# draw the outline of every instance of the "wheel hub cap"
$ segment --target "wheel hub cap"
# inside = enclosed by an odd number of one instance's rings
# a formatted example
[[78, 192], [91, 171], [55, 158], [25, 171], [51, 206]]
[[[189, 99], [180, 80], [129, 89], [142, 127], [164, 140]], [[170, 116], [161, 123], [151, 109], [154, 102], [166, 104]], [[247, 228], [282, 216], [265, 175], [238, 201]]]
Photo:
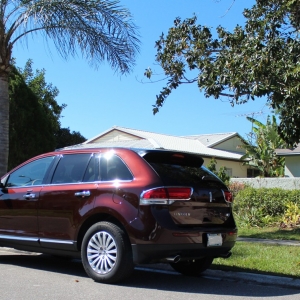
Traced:
[[87, 247], [87, 255], [88, 261], [92, 269], [97, 273], [102, 274], [106, 274], [110, 272], [114, 268], [117, 258], [117, 248], [116, 243], [113, 237], [108, 233], [104, 231], [100, 231], [93, 235], [90, 240]]

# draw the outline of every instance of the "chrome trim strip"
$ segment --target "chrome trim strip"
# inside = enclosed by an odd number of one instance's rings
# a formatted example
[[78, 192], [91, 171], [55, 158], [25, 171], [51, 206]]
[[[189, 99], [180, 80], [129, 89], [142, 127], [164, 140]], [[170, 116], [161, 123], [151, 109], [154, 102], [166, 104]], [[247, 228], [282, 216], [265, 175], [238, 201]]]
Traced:
[[26, 237], [18, 236], [4, 235], [0, 235], [0, 239], [14, 240], [27, 241], [38, 242], [39, 240], [40, 239], [36, 237], [32, 238], [34, 237]]
[[117, 181], [120, 182], [131, 182], [135, 179], [134, 178], [131, 180], [125, 180], [117, 179], [104, 181], [104, 180], [91, 181], [83, 182], [85, 181], [73, 183], [50, 183], [46, 185], [49, 186], [59, 185], [58, 186], [64, 185], [68, 185], [89, 184], [98, 184], [109, 183], [113, 183]]
[[117, 181], [118, 182], [131, 182], [135, 179], [129, 180], [118, 179], [114, 179], [112, 180], [106, 180], [98, 181], [96, 182], [100, 184], [103, 183], [107, 183], [112, 182], [113, 183]]
[[40, 239], [40, 242], [43, 243], [49, 243], [64, 244], [73, 245], [74, 243], [74, 241], [68, 240], [61, 240], [51, 239], [44, 238]]
[[48, 238], [41, 239], [37, 237], [24, 237], [20, 236], [4, 235], [0, 235], [0, 239], [6, 240], [25, 241], [29, 242], [46, 243], [61, 244], [70, 245], [74, 245], [75, 243], [74, 241], [68, 240], [46, 239]]
[[22, 189], [26, 188], [30, 189], [27, 191], [31, 191], [32, 189], [33, 188], [38, 187], [42, 187], [46, 185], [44, 184], [40, 184], [38, 185], [33, 185], [17, 186], [7, 186], [4, 188], [11, 189], [19, 189], [23, 188]]

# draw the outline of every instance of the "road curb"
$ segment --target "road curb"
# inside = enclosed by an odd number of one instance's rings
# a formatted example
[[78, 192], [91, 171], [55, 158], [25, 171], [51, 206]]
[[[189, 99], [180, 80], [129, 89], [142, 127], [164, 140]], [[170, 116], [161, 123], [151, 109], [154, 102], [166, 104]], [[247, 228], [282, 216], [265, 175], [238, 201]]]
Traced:
[[203, 274], [204, 276], [215, 277], [226, 279], [241, 281], [252, 282], [260, 284], [272, 285], [279, 286], [287, 288], [287, 287], [300, 289], [300, 279], [298, 279], [287, 277], [259, 274], [242, 272], [238, 272], [217, 270], [213, 270], [209, 269], [210, 270], [206, 270]]

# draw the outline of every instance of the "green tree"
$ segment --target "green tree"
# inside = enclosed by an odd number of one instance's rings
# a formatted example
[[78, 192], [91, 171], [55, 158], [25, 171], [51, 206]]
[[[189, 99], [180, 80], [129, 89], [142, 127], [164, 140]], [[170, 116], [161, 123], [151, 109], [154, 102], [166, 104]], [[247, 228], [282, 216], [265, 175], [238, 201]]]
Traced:
[[32, 61], [29, 60], [26, 64], [24, 70], [18, 69], [13, 67], [9, 79], [10, 116], [9, 133], [9, 144], [10, 144], [8, 165], [9, 169], [14, 167], [29, 158], [41, 153], [54, 150], [57, 142], [55, 134], [60, 128], [60, 115], [65, 105], [59, 106], [54, 98], [58, 95], [58, 90], [50, 84], [46, 84], [45, 79], [45, 70], [39, 71], [38, 69], [34, 75], [32, 69]]
[[253, 124], [252, 129], [251, 137], [247, 144], [243, 144], [246, 151], [246, 154], [240, 159], [246, 160], [245, 164], [257, 168], [259, 171], [261, 176], [266, 177], [276, 177], [284, 175], [284, 168], [285, 162], [284, 157], [278, 156], [276, 155], [275, 150], [281, 148], [285, 148], [286, 144], [279, 135], [277, 131], [277, 124], [275, 116], [272, 116], [272, 118], [268, 117], [266, 125], [253, 118], [249, 117], [246, 118]]
[[24, 69], [22, 70], [19, 68], [20, 73], [28, 87], [35, 95], [39, 99], [39, 103], [43, 106], [43, 108], [46, 113], [47, 122], [51, 125], [51, 131], [55, 132], [60, 129], [60, 119], [62, 110], [67, 106], [66, 104], [58, 105], [55, 99], [59, 93], [58, 89], [51, 84], [47, 83], [45, 77], [46, 71], [45, 69], [33, 71], [32, 64], [33, 66], [33, 62], [30, 58], [26, 63]]
[[131, 15], [128, 10], [120, 6], [118, 0], [87, 0], [83, 1], [71, 0], [0, 0], [0, 7], [0, 121], [0, 175], [4, 174], [7, 169], [9, 146], [9, 75], [12, 70], [12, 53], [14, 45], [29, 36], [41, 32], [46, 42], [53, 39], [55, 47], [64, 59], [70, 56], [76, 56], [79, 52], [93, 65], [98, 66], [102, 61], [107, 60], [113, 69], [123, 74], [127, 73], [131, 70], [136, 54], [139, 49], [139, 43], [136, 26], [132, 22]]
[[[229, 98], [231, 105], [242, 104], [257, 97], [265, 97], [268, 104], [279, 113], [280, 122], [278, 128], [279, 135], [290, 145], [294, 145], [300, 141], [300, 63], [299, 57], [300, 49], [300, 40], [299, 31], [300, 27], [299, 0], [256, 0], [256, 4], [250, 9], [245, 9], [243, 13], [246, 21], [244, 26], [237, 25], [231, 33], [221, 26], [217, 27], [215, 34], [211, 28], [197, 24], [196, 16], [183, 20], [176, 18], [174, 22], [174, 26], [170, 28], [167, 35], [162, 34], [155, 45], [157, 49], [156, 61], [162, 68], [167, 78], [167, 83], [156, 97], [156, 102], [153, 109], [154, 114], [158, 112], [171, 92], [184, 83], [196, 83], [205, 96], [217, 99], [224, 97]], [[145, 75], [149, 78], [153, 77], [153, 72], [150, 68], [145, 70]]]
[[226, 172], [226, 167], [220, 167], [220, 168], [217, 172], [216, 164], [217, 166], [217, 162], [215, 158], [212, 158], [207, 166], [207, 169], [211, 171], [213, 173], [219, 178], [227, 185], [229, 185], [230, 177]]
[[59, 93], [58, 89], [51, 84], [45, 82], [45, 69], [33, 71], [32, 66], [32, 60], [28, 60], [23, 70], [19, 68], [13, 68], [9, 78], [10, 112], [10, 120], [9, 132], [10, 144], [8, 166], [11, 169], [26, 160], [34, 156], [44, 152], [53, 151], [54, 149], [81, 143], [87, 140], [78, 132], [71, 132], [69, 128], [61, 128], [60, 120], [62, 110], [66, 107], [65, 103], [59, 106], [55, 99]]
[[82, 143], [86, 141], [86, 138], [81, 135], [80, 132], [73, 131], [71, 132], [69, 128], [61, 128], [56, 132], [55, 137], [56, 135], [56, 148], [61, 148], [78, 144]]

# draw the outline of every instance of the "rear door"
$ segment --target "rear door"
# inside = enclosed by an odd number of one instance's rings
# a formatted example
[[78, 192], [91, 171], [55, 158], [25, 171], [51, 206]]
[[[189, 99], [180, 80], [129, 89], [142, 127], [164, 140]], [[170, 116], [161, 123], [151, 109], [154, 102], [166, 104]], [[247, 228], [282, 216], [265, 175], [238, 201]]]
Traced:
[[67, 250], [74, 250], [75, 238], [79, 225], [83, 220], [85, 216], [93, 208], [94, 200], [98, 186], [97, 182], [99, 175], [99, 160], [96, 155], [89, 153], [81, 153], [77, 154], [69, 154], [61, 155], [60, 159], [49, 184], [41, 192], [39, 204], [39, 214], [38, 218], [39, 226], [39, 234], [41, 245], [48, 248], [59, 248]]

